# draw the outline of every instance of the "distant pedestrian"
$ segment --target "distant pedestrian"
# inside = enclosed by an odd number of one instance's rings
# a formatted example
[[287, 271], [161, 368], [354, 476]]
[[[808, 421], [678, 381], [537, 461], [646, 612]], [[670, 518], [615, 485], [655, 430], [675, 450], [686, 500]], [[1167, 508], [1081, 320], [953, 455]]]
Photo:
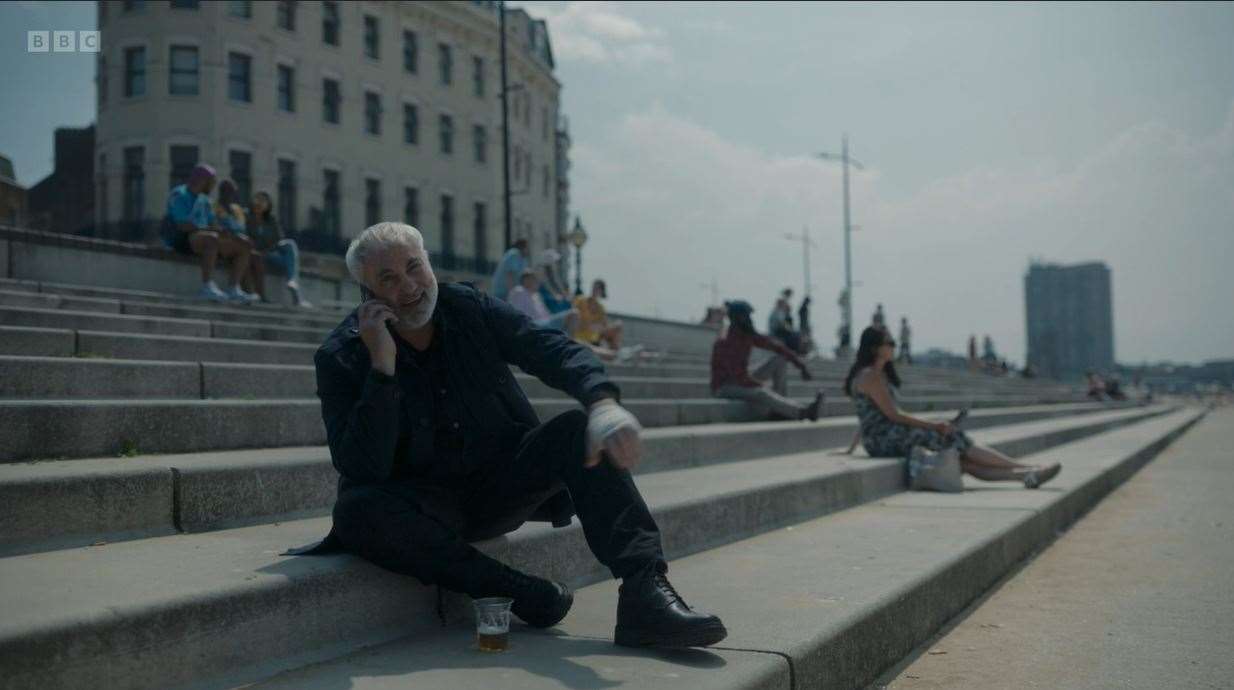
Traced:
[[519, 282], [523, 272], [527, 267], [527, 260], [528, 244], [526, 239], [520, 238], [514, 241], [512, 245], [501, 258], [492, 277], [491, 294], [499, 299], [506, 301], [510, 292]]
[[883, 305], [879, 303], [872, 317], [872, 325], [885, 328], [885, 317]]
[[900, 341], [900, 348], [899, 361], [906, 364], [912, 365], [911, 346], [911, 330], [906, 317], [902, 317], [901, 321], [899, 337]]
[[970, 335], [968, 343], [968, 354], [969, 370], [974, 370], [978, 367], [977, 348], [977, 340], [975, 335]]
[[[743, 400], [769, 409], [772, 414], [782, 419], [817, 420], [824, 396], [818, 393], [811, 405], [802, 405], [788, 397], [786, 366], [791, 363], [799, 369], [803, 380], [811, 380], [811, 375], [806, 365], [797, 354], [776, 340], [757, 333], [751, 319], [752, 308], [748, 302], [738, 300], [725, 303], [730, 325], [722, 330], [713, 345], [711, 359], [711, 387], [713, 394], [718, 397]], [[748, 369], [751, 350], [756, 347], [770, 351], [773, 355], [753, 371]], [[765, 380], [772, 382], [769, 390], [764, 384]]]

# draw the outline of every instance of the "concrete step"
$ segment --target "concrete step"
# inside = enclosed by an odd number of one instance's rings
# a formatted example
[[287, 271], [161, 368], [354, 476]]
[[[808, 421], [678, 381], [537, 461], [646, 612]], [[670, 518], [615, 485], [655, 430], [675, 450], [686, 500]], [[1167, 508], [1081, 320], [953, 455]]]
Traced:
[[612, 637], [617, 582], [605, 581], [578, 590], [570, 615], [552, 631], [514, 627], [509, 651], [497, 659], [474, 650], [474, 627], [466, 622], [429, 634], [411, 635], [326, 662], [303, 666], [250, 686], [262, 690], [308, 690], [343, 687], [355, 690], [534, 688], [559, 679], [586, 678], [592, 687], [620, 686], [632, 689], [678, 687], [777, 690], [866, 687], [914, 648], [929, 641], [939, 628], [1133, 473], [1194, 424], [1198, 412], [1181, 413], [1050, 450], [1043, 459], [1062, 461], [1067, 469], [1045, 490], [1032, 492], [965, 479], [973, 490], [962, 494], [900, 494], [676, 560], [671, 565], [671, 579], [691, 604], [717, 614], [726, 622], [730, 635], [719, 648], [681, 652], [604, 647]]
[[[152, 360], [122, 360], [91, 358], [0, 356], [0, 399], [44, 399], [55, 398], [98, 399], [140, 397], [187, 399], [231, 398], [269, 399], [316, 397], [316, 380], [314, 368], [306, 365], [238, 364], [214, 362], [175, 362]], [[623, 396], [630, 398], [705, 398], [711, 396], [709, 380], [614, 376], [613, 380], [621, 387]], [[790, 395], [806, 399], [820, 389], [836, 400], [844, 396], [838, 381], [810, 381], [790, 384]], [[516, 376], [528, 397], [555, 398], [566, 395], [531, 376], [521, 374]], [[934, 384], [913, 388], [913, 395], [934, 396], [962, 393], [954, 387]]]
[[[287, 448], [105, 458], [0, 465], [0, 523], [7, 526], [0, 538], [0, 556], [185, 531], [194, 532], [323, 514], [333, 505], [338, 480], [326, 447]], [[759, 423], [650, 429], [644, 433], [644, 459], [636, 473], [660, 472], [847, 445], [857, 428], [852, 419], [834, 419], [814, 424]], [[974, 429], [1056, 420], [1060, 422], [1051, 434], [1087, 433], [1103, 425], [1123, 424], [1168, 410], [1164, 407], [1108, 411], [1092, 404], [974, 411], [967, 426]]]
[[[81, 457], [114, 454], [176, 453], [231, 449], [318, 445], [326, 443], [319, 402], [313, 399], [242, 400], [106, 399], [100, 400], [0, 400], [0, 462]], [[683, 425], [762, 421], [766, 415], [742, 401], [714, 399], [623, 399], [623, 404], [647, 428]], [[1033, 396], [1004, 396], [982, 397], [955, 395], [901, 399], [901, 408], [914, 412], [956, 409], [1034, 405], [1049, 402]], [[573, 399], [560, 399], [533, 399], [531, 403], [543, 420], [579, 406]], [[852, 415], [853, 406], [850, 400], [827, 400], [823, 416]]]
[[[6, 669], [5, 687], [50, 689], [71, 687], [162, 688], [192, 683], [198, 687], [232, 687], [377, 642], [436, 630], [434, 590], [349, 555], [302, 558], [277, 556], [282, 549], [318, 538], [328, 529], [329, 518], [315, 518], [191, 535], [168, 536], [0, 559], [0, 581], [22, 584], [0, 590], [0, 665]], [[900, 460], [840, 459], [815, 452], [650, 474], [639, 478], [640, 487], [662, 530], [667, 557], [677, 559], [748, 536], [899, 493], [904, 476]], [[559, 530], [536, 524], [478, 546], [519, 568], [579, 585], [607, 577], [589, 553], [577, 524]], [[1050, 424], [982, 433], [982, 441], [995, 445], [1049, 438]], [[751, 636], [754, 619], [721, 610], [737, 638]], [[715, 577], [718, 572], [739, 573], [743, 570], [711, 570], [712, 581], [750, 586], [746, 577]], [[864, 537], [870, 545], [905, 535], [904, 524], [896, 532]], [[449, 597], [450, 619], [461, 618], [461, 598]], [[800, 584], [802, 568], [773, 575]], [[709, 605], [739, 606], [741, 602], [707, 596]], [[786, 629], [797, 629], [798, 621], [782, 621]], [[759, 598], [774, 593], [759, 585]]]
[[257, 315], [249, 322], [218, 321], [160, 316], [146, 316], [63, 309], [44, 309], [29, 307], [0, 307], [0, 325], [13, 326], [31, 326], [45, 328], [81, 328], [119, 333], [140, 333], [156, 335], [194, 336], [200, 338], [221, 338], [309, 343], [320, 345], [331, 328], [325, 327], [310, 328], [261, 323]]
[[[53, 282], [46, 282], [6, 279], [0, 279], [0, 290], [10, 291], [39, 292], [56, 295], [89, 297], [131, 302], [144, 302], [168, 304], [178, 304], [190, 306], [217, 305], [192, 296], [180, 295], [147, 291], [91, 286]], [[272, 314], [297, 313], [285, 304], [256, 304], [233, 307], [239, 310], [268, 312]], [[332, 314], [346, 314], [354, 305], [336, 309], [319, 305], [307, 313]]]

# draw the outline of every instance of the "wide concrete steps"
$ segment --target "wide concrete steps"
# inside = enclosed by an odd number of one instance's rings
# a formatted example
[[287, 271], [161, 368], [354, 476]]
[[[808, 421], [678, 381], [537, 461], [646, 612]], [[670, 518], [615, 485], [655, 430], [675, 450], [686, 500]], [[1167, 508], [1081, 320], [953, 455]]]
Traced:
[[571, 614], [554, 630], [512, 629], [511, 650], [501, 655], [482, 654], [474, 649], [474, 631], [465, 621], [435, 633], [411, 635], [323, 663], [302, 666], [251, 686], [265, 690], [302, 690], [343, 687], [359, 690], [382, 690], [408, 687], [450, 690], [557, 687], [698, 688], [789, 690], [812, 688], [863, 688], [917, 647], [1019, 563], [1039, 549], [1195, 423], [1203, 413], [1181, 412], [1049, 450], [1043, 459], [1063, 461], [1066, 470], [1046, 488], [1036, 492], [964, 478], [969, 490], [962, 494], [900, 493], [673, 561], [671, 579], [691, 604], [722, 616], [730, 636], [716, 648], [704, 650], [630, 650], [607, 645], [612, 638], [617, 582], [605, 581], [578, 590]]
[[[334, 501], [338, 478], [326, 447], [292, 447], [130, 457], [111, 457], [0, 465], [0, 556], [177, 533], [204, 531], [257, 523], [327, 514]], [[852, 419], [834, 419], [812, 424], [765, 423], [669, 427], [644, 432], [644, 459], [637, 474], [676, 470], [847, 445], [857, 428]], [[1058, 439], [1163, 413], [1164, 407], [1109, 411], [1095, 404], [975, 410], [965, 425], [972, 430], [1051, 420], [1066, 421], [1049, 427]]]
[[[174, 453], [249, 448], [320, 445], [326, 442], [319, 401], [312, 398], [253, 400], [233, 399], [213, 400], [141, 399], [63, 400], [0, 400], [0, 463], [114, 454]], [[702, 424], [762, 421], [766, 414], [742, 401], [711, 398], [691, 399], [623, 399], [622, 404], [647, 428]], [[973, 408], [1013, 407], [1054, 402], [1034, 396], [992, 396], [952, 395], [902, 398], [900, 408], [912, 412]], [[532, 399], [531, 404], [542, 420], [579, 407], [572, 398]], [[852, 415], [853, 402], [846, 400], [827, 400], [823, 416]]]
[[[0, 590], [0, 666], [6, 669], [0, 688], [167, 688], [191, 683], [199, 687], [230, 687], [375, 643], [411, 634], [428, 635], [436, 628], [434, 591], [349, 555], [305, 558], [278, 557], [281, 550], [319, 538], [328, 528], [329, 518], [315, 518], [187, 535], [169, 536], [0, 558], [0, 581], [20, 584]], [[646, 474], [637, 481], [662, 530], [667, 554], [674, 560], [760, 533], [899, 493], [904, 479], [901, 461], [839, 458], [815, 451]], [[755, 649], [781, 643], [806, 628], [817, 631], [818, 620], [807, 626], [782, 609], [775, 612], [777, 629], [747, 603], [776, 596], [781, 606], [813, 608], [817, 603], [776, 588], [823, 582], [805, 560], [817, 553], [848, 559], [833, 549], [798, 549], [796, 565], [770, 568], [765, 583], [759, 558], [740, 568], [712, 568], [707, 578], [714, 587], [733, 587], [724, 597], [705, 591], [692, 567], [674, 564], [674, 578], [692, 601], [717, 610], [730, 623], [732, 648]], [[531, 572], [581, 584], [606, 577], [589, 554], [577, 524], [561, 530], [531, 524], [506, 537], [481, 543], [483, 550]], [[1074, 418], [976, 432], [980, 441], [1008, 451], [1035, 451], [1100, 430], [1076, 431]], [[1110, 457], [1111, 451], [1143, 453], [1147, 441], [1182, 427], [1192, 413], [1177, 413], [1138, 422], [1105, 436], [1084, 455]], [[863, 534], [866, 547], [902, 541], [914, 522]], [[820, 665], [838, 655], [785, 647], [789, 657]], [[892, 574], [873, 569], [859, 578], [875, 585], [890, 575], [908, 575], [902, 567]], [[465, 610], [459, 598], [449, 598], [449, 618], [459, 620]], [[793, 673], [799, 682], [820, 673], [807, 664]], [[842, 527], [825, 530], [843, 540], [854, 536]], [[459, 677], [456, 686], [470, 687], [470, 679]], [[906, 618], [898, 627], [916, 630]]]
[[[316, 396], [316, 379], [314, 367], [305, 365], [244, 364], [205, 361], [185, 362], [64, 357], [0, 356], [0, 399], [96, 399], [142, 397], [185, 399], [235, 398], [312, 398]], [[708, 378], [671, 378], [613, 375], [626, 398], [704, 398], [712, 395]], [[822, 389], [831, 397], [843, 397], [841, 380], [794, 382], [789, 389], [789, 395], [805, 398]], [[564, 397], [563, 393], [528, 375], [516, 375], [527, 396], [541, 398]], [[963, 393], [961, 388], [951, 385], [927, 384], [913, 387], [911, 392], [921, 397]]]

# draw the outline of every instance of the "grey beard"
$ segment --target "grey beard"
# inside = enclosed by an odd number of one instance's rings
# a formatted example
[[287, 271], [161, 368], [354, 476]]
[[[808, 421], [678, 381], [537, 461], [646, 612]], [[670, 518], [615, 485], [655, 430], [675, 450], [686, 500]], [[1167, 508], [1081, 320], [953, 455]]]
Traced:
[[424, 303], [417, 308], [398, 312], [399, 325], [411, 328], [421, 328], [429, 322], [434, 312], [438, 295], [438, 288], [435, 281], [425, 292]]

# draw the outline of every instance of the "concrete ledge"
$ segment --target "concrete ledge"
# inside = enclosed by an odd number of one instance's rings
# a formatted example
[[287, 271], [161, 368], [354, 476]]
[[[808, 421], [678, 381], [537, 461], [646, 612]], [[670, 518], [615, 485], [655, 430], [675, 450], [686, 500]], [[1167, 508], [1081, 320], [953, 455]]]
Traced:
[[[0, 466], [0, 488], [8, 485], [10, 476], [18, 486], [48, 485], [60, 489], [75, 481], [81, 493], [93, 486], [106, 496], [129, 490], [132, 472], [165, 472], [174, 477], [173, 483], [150, 490], [171, 494], [146, 498], [147, 503], [175, 506], [170, 515], [158, 513], [153, 522], [141, 522], [125, 514], [117, 521], [110, 506], [78, 502], [72, 492], [9, 490], [8, 513], [33, 527], [12, 538], [0, 535], [0, 556], [130, 537], [118, 534], [137, 526], [155, 528], [173, 524], [180, 530], [194, 532], [326, 514], [334, 502], [338, 478], [325, 447], [297, 447], [122, 458], [108, 458]], [[648, 431], [644, 439], [645, 457], [637, 471], [639, 475], [798, 453], [846, 445], [856, 427], [851, 420], [831, 420], [814, 425], [750, 424], [668, 428]], [[1030, 407], [1012, 412], [977, 411], [972, 418], [972, 429], [1000, 428], [995, 435], [984, 434], [1011, 455], [1032, 452], [1045, 443], [1056, 445], [1102, 430], [1166, 412], [1166, 407], [1109, 412], [1092, 407], [1070, 411]], [[71, 514], [79, 519], [67, 526], [53, 516]]]
[[[340, 643], [354, 647], [436, 628], [434, 591], [347, 554], [315, 558], [286, 558], [273, 555], [283, 548], [321, 536], [329, 519], [311, 519], [188, 536], [175, 536], [0, 559], [0, 580], [27, 584], [0, 592], [0, 604], [7, 614], [0, 622], [0, 657], [9, 687], [61, 688], [95, 684], [110, 687], [165, 687], [193, 682], [210, 687], [221, 674], [228, 674], [228, 684], [257, 679], [246, 666], [261, 664], [261, 674], [299, 664], [338, 654]], [[838, 459], [810, 453], [649, 475], [638, 482], [661, 527], [668, 553], [674, 559], [756, 532], [848, 507], [899, 491], [903, 476], [898, 460]], [[486, 551], [532, 572], [580, 583], [605, 577], [589, 554], [577, 525], [558, 530], [535, 525], [480, 545]], [[714, 586], [749, 582], [737, 570], [710, 570]], [[758, 617], [729, 616], [730, 628], [753, 634]], [[777, 610], [776, 621], [787, 627], [799, 624]], [[802, 583], [801, 569], [778, 575]], [[759, 586], [758, 597], [775, 596], [777, 591]], [[801, 606], [800, 600], [785, 598], [779, 605]], [[766, 637], [748, 649], [767, 646]], [[739, 576], [715, 578], [717, 571]]]
[[29, 355], [55, 357], [73, 357], [76, 349], [76, 332], [70, 329], [57, 329], [26, 327], [0, 326], [0, 355]]
[[[120, 454], [174, 453], [245, 448], [277, 447], [325, 444], [325, 435], [317, 399], [254, 400], [212, 400], [102, 399], [98, 400], [0, 400], [0, 462]], [[646, 428], [764, 420], [764, 416], [741, 401], [711, 400], [626, 400], [622, 402]], [[1041, 404], [1041, 399], [1017, 397], [983, 399], [948, 397], [902, 400], [902, 408], [916, 412], [951, 410], [961, 406], [977, 408], [1006, 407]], [[562, 399], [530, 401], [543, 421], [579, 406], [574, 400]], [[828, 401], [826, 412], [829, 416], [852, 414], [851, 401]]]
[[205, 321], [182, 319], [155, 319], [144, 317], [71, 310], [0, 307], [0, 325], [105, 330], [116, 332], [190, 336], [201, 338], [210, 337], [210, 323]]

